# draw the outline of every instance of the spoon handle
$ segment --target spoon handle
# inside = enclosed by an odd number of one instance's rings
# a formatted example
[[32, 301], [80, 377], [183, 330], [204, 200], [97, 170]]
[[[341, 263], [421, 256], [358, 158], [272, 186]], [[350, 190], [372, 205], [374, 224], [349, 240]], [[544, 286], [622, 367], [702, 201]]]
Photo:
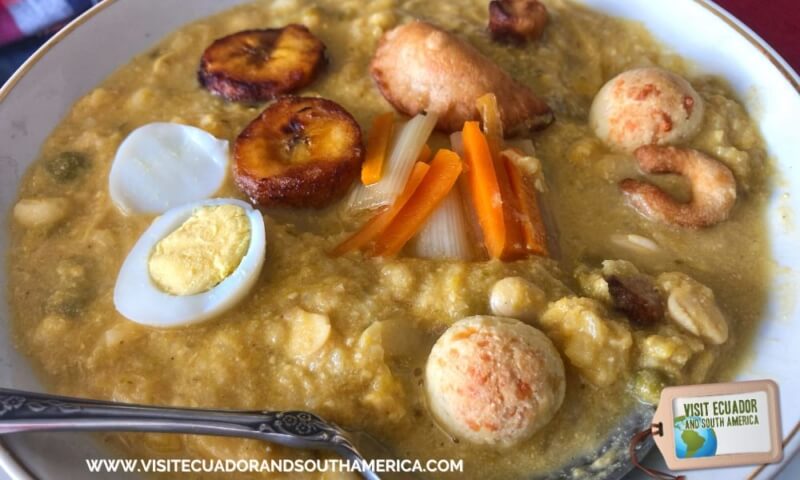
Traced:
[[[45, 431], [113, 431], [179, 433], [254, 438], [293, 448], [318, 449], [332, 451], [353, 462], [364, 460], [342, 430], [333, 424], [309, 412], [295, 411], [235, 411], [158, 407], [74, 398], [0, 388], [0, 435], [18, 432]], [[378, 476], [366, 470], [363, 475], [366, 480], [379, 480]]]
[[201, 418], [207, 420], [240, 423], [256, 422], [263, 421], [264, 415], [270, 412], [250, 411], [233, 411], [151, 406], [89, 399], [66, 397], [54, 395], [0, 388], [0, 421], [34, 418], [56, 418], [60, 419], [81, 418], [87, 416], [118, 418], [139, 418], [143, 416], [150, 418], [181, 420], [197, 420]]

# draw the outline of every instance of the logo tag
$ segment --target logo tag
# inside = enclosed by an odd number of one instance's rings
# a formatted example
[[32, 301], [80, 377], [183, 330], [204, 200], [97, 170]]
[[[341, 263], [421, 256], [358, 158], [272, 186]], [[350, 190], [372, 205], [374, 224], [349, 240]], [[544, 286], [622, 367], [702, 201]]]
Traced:
[[782, 451], [777, 384], [769, 380], [672, 387], [663, 390], [653, 422], [655, 427], [654, 439], [669, 469], [679, 470], [779, 462], [782, 457]]

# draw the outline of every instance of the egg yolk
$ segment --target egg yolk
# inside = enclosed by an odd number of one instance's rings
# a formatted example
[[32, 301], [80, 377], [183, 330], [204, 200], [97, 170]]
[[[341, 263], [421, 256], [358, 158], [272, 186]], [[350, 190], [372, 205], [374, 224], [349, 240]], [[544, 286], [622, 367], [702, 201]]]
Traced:
[[151, 278], [162, 291], [175, 295], [191, 295], [201, 293], [211, 289], [233, 273], [246, 253], [250, 242], [250, 223], [244, 209], [235, 205], [218, 205], [198, 208], [181, 226], [157, 243], [148, 261], [148, 267]]

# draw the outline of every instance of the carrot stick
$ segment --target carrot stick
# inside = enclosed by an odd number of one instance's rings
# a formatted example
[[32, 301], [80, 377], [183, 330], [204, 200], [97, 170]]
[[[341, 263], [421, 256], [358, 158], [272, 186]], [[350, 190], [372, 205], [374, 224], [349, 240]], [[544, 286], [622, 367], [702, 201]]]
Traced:
[[377, 255], [387, 256], [397, 254], [403, 247], [423, 226], [432, 213], [454, 186], [462, 170], [462, 163], [460, 157], [450, 150], [440, 149], [431, 162], [429, 170], [418, 187], [391, 223], [379, 236], [375, 242], [373, 253]]
[[422, 149], [416, 161], [418, 162], [422, 162], [427, 163], [429, 162], [432, 156], [432, 151], [430, 147], [426, 144], [424, 144]]
[[477, 122], [466, 122], [463, 128], [462, 135], [468, 184], [472, 201], [482, 231], [487, 252], [491, 258], [500, 258], [505, 250], [506, 240], [506, 230], [502, 206], [502, 199], [489, 147], [485, 137], [481, 132]]
[[362, 168], [361, 177], [363, 185], [369, 185], [377, 182], [381, 179], [390, 141], [394, 127], [394, 116], [392, 112], [387, 112], [376, 117], [372, 125], [367, 141], [365, 159]]
[[[487, 259], [488, 257], [479, 220], [471, 199], [471, 192], [468, 172], [459, 178], [457, 187], [460, 192], [463, 206], [463, 210], [469, 226], [468, 231], [469, 237], [474, 251], [481, 260]], [[463, 143], [463, 135], [461, 131], [457, 131], [450, 135], [450, 141], [451, 147], [456, 153], [465, 158]]]
[[526, 179], [522, 172], [509, 156], [502, 154], [502, 158], [508, 175], [513, 193], [519, 206], [520, 221], [527, 250], [536, 255], [549, 257], [546, 230], [536, 192]]
[[504, 217], [506, 224], [506, 248], [501, 256], [502, 260], [511, 260], [523, 257], [527, 254], [525, 247], [519, 211], [520, 207], [515, 196], [512, 191], [506, 170], [500, 158], [500, 154], [504, 141], [503, 124], [495, 93], [487, 93], [476, 100], [476, 105], [481, 115], [483, 131], [489, 147], [495, 168], [498, 184], [503, 202]]
[[465, 174], [460, 177], [456, 187], [460, 190], [462, 202], [462, 206], [468, 226], [468, 234], [473, 251], [477, 254], [477, 258], [481, 260], [485, 260], [489, 258], [485, 245], [484, 238], [478, 218], [470, 197], [470, 190], [468, 176]]
[[336, 247], [331, 253], [333, 256], [340, 256], [354, 250], [362, 248], [384, 231], [396, 216], [412, 195], [417, 189], [431, 167], [425, 163], [418, 162], [414, 166], [405, 187], [392, 206], [379, 213], [369, 220], [364, 226], [351, 236]]
[[527, 256], [526, 246], [522, 226], [520, 220], [523, 216], [521, 213], [521, 207], [518, 201], [518, 197], [514, 193], [508, 173], [499, 155], [494, 158], [498, 184], [501, 192], [503, 214], [506, 227], [506, 243], [505, 248], [500, 258], [503, 260], [514, 260]]

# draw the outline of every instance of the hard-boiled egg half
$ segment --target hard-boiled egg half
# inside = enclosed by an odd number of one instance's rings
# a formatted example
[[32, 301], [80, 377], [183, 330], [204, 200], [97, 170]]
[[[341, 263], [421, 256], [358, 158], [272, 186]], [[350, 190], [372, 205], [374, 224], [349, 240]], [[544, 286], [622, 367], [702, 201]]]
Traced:
[[246, 295], [256, 282], [264, 262], [266, 242], [264, 222], [261, 213], [246, 202], [233, 199], [211, 199], [176, 207], [157, 217], [137, 242], [122, 265], [114, 291], [114, 302], [117, 310], [128, 319], [143, 324], [159, 327], [172, 327], [194, 323], [209, 319], [235, 305]]
[[118, 148], [109, 176], [109, 190], [112, 201], [125, 213], [159, 214], [177, 206], [211, 197], [222, 185], [227, 175], [229, 162], [229, 147], [227, 141], [218, 139], [202, 129], [174, 123], [151, 123], [133, 130]]

